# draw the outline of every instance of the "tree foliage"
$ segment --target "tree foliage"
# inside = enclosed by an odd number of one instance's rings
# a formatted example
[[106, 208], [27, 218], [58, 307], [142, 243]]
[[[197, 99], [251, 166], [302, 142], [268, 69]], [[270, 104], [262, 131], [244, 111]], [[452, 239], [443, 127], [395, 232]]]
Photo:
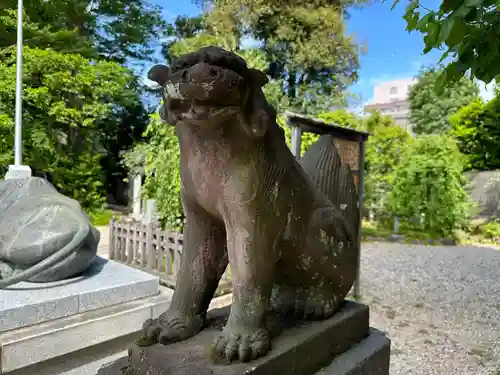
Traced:
[[[92, 122], [92, 136], [82, 141], [81, 153], [69, 155], [62, 149], [56, 148], [53, 154], [41, 152], [39, 157], [48, 159], [35, 159], [29, 153], [29, 140], [23, 140], [26, 161], [31, 162], [36, 174], [43, 175], [50, 174], [55, 185], [69, 195], [81, 194], [85, 208], [90, 208], [89, 200], [94, 199], [98, 207], [105, 192], [120, 204], [126, 203], [127, 197], [116, 193], [126, 193], [123, 180], [127, 174], [120, 162], [122, 152], [130, 147], [142, 134], [148, 122], [147, 110], [142, 100], [145, 89], [140, 80], [131, 70], [124, 67], [125, 63], [134, 63], [139, 59], [143, 60], [150, 59], [153, 41], [163, 34], [165, 26], [158, 8], [149, 6], [146, 0], [55, 0], [51, 1], [34, 0], [24, 3], [24, 45], [28, 47], [25, 70], [25, 90], [42, 89], [41, 84], [46, 86], [49, 103], [28, 103], [25, 97], [23, 120], [25, 129], [31, 129], [30, 120], [35, 117], [38, 124], [52, 124], [54, 120], [53, 109], [48, 108], [57, 97], [66, 94], [75, 96], [74, 102], [62, 100], [58, 105], [59, 112], [77, 113], [71, 120], [67, 119], [68, 128], [59, 127], [60, 137], [66, 139], [73, 137], [72, 133], [88, 129], [89, 125], [77, 121]], [[14, 117], [14, 107], [12, 101], [15, 57], [12, 53], [16, 42], [17, 1], [7, 0], [0, 8], [0, 45], [3, 67], [13, 73], [0, 86], [4, 91], [1, 105], [5, 108], [4, 125]], [[94, 197], [83, 193], [68, 193], [71, 189], [69, 180], [72, 175], [78, 187], [86, 184], [100, 194]], [[76, 81], [73, 90], [70, 82], [51, 81], [46, 84], [37, 81], [48, 78], [43, 74], [67, 76]], [[9, 156], [12, 149], [12, 135], [2, 140], [0, 154]], [[97, 90], [89, 96], [87, 92], [79, 93], [79, 80], [85, 80], [88, 86]], [[101, 67], [110, 62], [115, 74], [100, 74]], [[37, 67], [32, 60], [34, 53], [44, 55]], [[58, 164], [58, 173], [53, 170], [53, 162], [67, 158], [67, 162]], [[44, 140], [41, 132], [39, 142], [51, 143], [52, 139]], [[87, 160], [86, 152], [96, 153]], [[66, 59], [70, 62], [67, 67], [63, 63]], [[91, 95], [95, 95], [101, 99], [96, 101]], [[78, 63], [85, 67], [80, 72]], [[63, 165], [67, 166], [68, 170], [62, 171]], [[106, 106], [105, 115], [100, 112]], [[47, 128], [48, 135], [53, 129]]]
[[179, 146], [174, 127], [164, 123], [160, 118], [158, 113], [151, 115], [149, 124], [144, 134], [146, 141], [138, 144], [135, 148], [126, 154], [126, 163], [132, 171], [142, 164], [145, 167], [144, 172], [146, 177], [144, 186], [143, 195], [150, 199], [155, 199], [159, 218], [163, 225], [172, 230], [182, 230], [184, 221], [184, 217], [180, 197], [180, 182], [179, 165], [180, 161]]
[[467, 168], [481, 171], [490, 170], [496, 170], [500, 169], [500, 99], [498, 95], [494, 99], [487, 103], [477, 100], [467, 106], [462, 108], [454, 115], [450, 119], [453, 128], [452, 133], [456, 138], [461, 152], [467, 155], [468, 159], [468, 163]]
[[[25, 47], [23, 51], [24, 55], [23, 132], [23, 151], [24, 161], [38, 171], [51, 174], [54, 184], [62, 193], [78, 200], [86, 209], [97, 209], [102, 203], [102, 174], [99, 163], [102, 156], [98, 125], [112, 114], [114, 98], [126, 95], [127, 87], [133, 79], [128, 70], [113, 62], [92, 62], [77, 54], [64, 54], [54, 51]], [[0, 117], [0, 165], [5, 166], [13, 163], [12, 149], [14, 132], [15, 82], [16, 56], [12, 48], [3, 50], [0, 60], [0, 113], [4, 114]]]
[[[164, 52], [167, 62], [183, 51], [175, 41], [182, 41], [181, 45], [190, 49], [195, 45], [216, 44], [237, 53], [243, 49], [261, 56], [262, 69], [270, 76], [274, 103], [285, 109], [291, 109], [297, 112], [316, 115], [320, 112], [328, 111], [345, 102], [344, 89], [357, 79], [358, 60], [359, 48], [351, 37], [345, 35], [342, 17], [343, 5], [325, 1], [317, 1], [313, 4], [302, 1], [297, 1], [272, 5], [262, 1], [232, 0], [215, 0], [200, 17], [187, 18], [181, 16], [171, 25], [169, 33], [172, 38], [164, 47]], [[258, 42], [258, 48], [241, 48], [249, 37]]]
[[410, 138], [409, 133], [393, 122], [392, 118], [380, 114], [376, 111], [363, 121], [365, 129], [369, 130], [371, 133], [366, 144], [365, 159], [365, 180], [364, 189], [365, 193], [364, 198], [365, 206], [378, 218], [387, 218], [387, 213], [388, 197], [393, 185], [396, 172], [400, 166], [405, 154]]
[[417, 81], [411, 88], [409, 93], [410, 111], [410, 121], [413, 126], [413, 131], [417, 134], [424, 134], [443, 133], [450, 129], [449, 117], [463, 107], [467, 105], [477, 98], [479, 93], [478, 87], [471, 81], [465, 78], [447, 86], [443, 90], [439, 90], [438, 86], [438, 82], [440, 71], [432, 68], [422, 72], [419, 76]]
[[392, 215], [404, 218], [411, 227], [425, 232], [445, 236], [449, 236], [467, 222], [470, 207], [468, 194], [465, 189], [467, 181], [463, 173], [465, 159], [460, 152], [454, 139], [445, 135], [428, 135], [413, 139], [408, 150], [394, 176], [392, 184], [393, 188], [389, 196], [389, 205]]
[[[151, 6], [147, 0], [53, 0], [49, 1], [39, 0], [32, 0], [24, 3], [24, 17], [25, 33], [24, 44], [31, 47], [50, 48], [63, 52], [79, 53], [86, 57], [93, 58], [99, 57], [122, 63], [132, 60], [150, 60], [153, 51], [151, 43], [165, 33], [166, 24], [162, 18], [160, 8]], [[16, 25], [17, 0], [4, 0], [5, 4], [0, 11], [0, 48], [16, 44]]]
[[[458, 81], [469, 70], [472, 77], [476, 78], [486, 83], [491, 82], [495, 77], [500, 78], [500, 66], [497, 62], [500, 55], [500, 10], [498, 2], [494, 0], [443, 0], [438, 9], [430, 9], [421, 4], [419, 0], [411, 0], [406, 7], [404, 18], [407, 24], [407, 31], [418, 31], [423, 35], [425, 46], [423, 52], [427, 53], [435, 49], [440, 49], [444, 50], [441, 61], [451, 56], [451, 61], [445, 68], [440, 76], [440, 84]], [[395, 0], [393, 7], [400, 1]]]

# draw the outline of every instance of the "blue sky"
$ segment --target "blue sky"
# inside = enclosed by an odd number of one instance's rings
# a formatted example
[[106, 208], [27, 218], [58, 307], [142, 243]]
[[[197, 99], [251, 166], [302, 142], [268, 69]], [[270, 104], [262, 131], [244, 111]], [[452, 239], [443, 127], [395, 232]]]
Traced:
[[[441, 55], [440, 51], [433, 51], [426, 55], [422, 55], [423, 45], [422, 35], [418, 33], [409, 33], [405, 30], [406, 24], [403, 18], [406, 2], [402, 1], [395, 9], [391, 11], [392, 0], [384, 2], [379, 2], [361, 9], [353, 9], [349, 11], [351, 16], [347, 23], [347, 33], [353, 35], [357, 42], [366, 46], [367, 52], [360, 57], [359, 81], [348, 90], [359, 96], [362, 102], [367, 102], [372, 98], [374, 84], [394, 79], [410, 78], [416, 74], [422, 66], [437, 63]], [[178, 15], [191, 15], [198, 14], [200, 10], [188, 0], [169, 0], [165, 1], [159, 0], [151, 0], [163, 8], [164, 15], [167, 20], [172, 20]], [[428, 7], [435, 7], [439, 2], [435, 0], [427, 0], [424, 4]], [[491, 96], [483, 92], [485, 97]]]

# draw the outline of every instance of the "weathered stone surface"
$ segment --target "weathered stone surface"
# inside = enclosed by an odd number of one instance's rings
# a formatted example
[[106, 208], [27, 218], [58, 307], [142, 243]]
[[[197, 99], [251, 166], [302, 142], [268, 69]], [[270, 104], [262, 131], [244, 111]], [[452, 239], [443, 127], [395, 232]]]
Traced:
[[357, 232], [359, 219], [358, 199], [352, 174], [338, 159], [339, 155], [330, 137], [323, 137], [304, 157], [304, 167], [299, 164], [286, 144], [283, 129], [276, 123], [276, 111], [266, 100], [262, 90], [268, 79], [264, 73], [248, 67], [243, 59], [235, 54], [217, 47], [209, 46], [180, 57], [171, 67], [156, 65], [147, 76], [162, 86], [165, 101], [159, 113], [168, 125], [175, 125], [180, 147], [181, 192], [186, 222], [180, 270], [172, 302], [168, 310], [157, 319], [145, 322], [144, 342], [165, 344], [186, 339], [199, 333], [203, 328], [209, 302], [226, 267], [230, 263], [233, 286], [232, 310], [226, 325], [218, 335], [213, 350], [229, 359], [254, 359], [267, 353], [271, 345], [270, 335], [264, 324], [266, 311], [270, 308], [306, 319], [328, 319], [341, 306], [356, 277], [359, 252]]
[[371, 329], [370, 335], [356, 345], [337, 357], [327, 366], [315, 374], [317, 375], [389, 375], [390, 363], [390, 340], [381, 332], [375, 329]]
[[79, 277], [72, 280], [67, 280], [48, 283], [36, 283], [22, 282], [7, 289], [0, 290], [0, 344], [3, 332], [44, 322], [74, 315], [154, 295], [159, 293], [158, 277], [146, 273], [116, 262], [98, 257], [88, 270]]
[[500, 218], [500, 173], [499, 169], [494, 171], [474, 171], [467, 173], [470, 182], [468, 189], [472, 199], [478, 204], [478, 216], [486, 218], [495, 217]]
[[85, 214], [77, 201], [61, 194], [47, 180], [37, 177], [31, 177], [23, 179], [7, 179], [0, 182], [0, 289], [22, 281], [39, 282], [49, 282], [67, 279], [75, 276], [86, 270], [92, 263], [96, 256], [100, 233], [91, 225], [89, 217]]
[[97, 375], [117, 375], [121, 374], [146, 375], [152, 374], [159, 375], [175, 374], [180, 375], [238, 375], [242, 374], [263, 375], [285, 374], [290, 375], [305, 375], [312, 374], [331, 363], [333, 358], [340, 355], [364, 340], [369, 334], [369, 312], [367, 306], [347, 301], [342, 309], [330, 319], [316, 322], [298, 322], [281, 319], [273, 315], [268, 318], [267, 325], [274, 340], [273, 347], [268, 355], [253, 362], [228, 364], [224, 362], [213, 363], [214, 357], [209, 348], [215, 332], [223, 326], [228, 313], [227, 309], [213, 310], [209, 320], [210, 326], [199, 334], [187, 340], [166, 346], [156, 344], [149, 347], [141, 347], [133, 344], [129, 351], [129, 363], [123, 359], [111, 365], [101, 368]]
[[[59, 357], [66, 355], [101, 344], [107, 341], [139, 332], [143, 321], [148, 318], [157, 317], [156, 311], [167, 308], [172, 294], [167, 292], [158, 295], [147, 297], [54, 320], [43, 323], [9, 331], [0, 335], [0, 374], [24, 368], [31, 365], [36, 366], [42, 362], [46, 365], [49, 360]], [[35, 366], [35, 372], [30, 372], [27, 368], [25, 374], [37, 374]]]

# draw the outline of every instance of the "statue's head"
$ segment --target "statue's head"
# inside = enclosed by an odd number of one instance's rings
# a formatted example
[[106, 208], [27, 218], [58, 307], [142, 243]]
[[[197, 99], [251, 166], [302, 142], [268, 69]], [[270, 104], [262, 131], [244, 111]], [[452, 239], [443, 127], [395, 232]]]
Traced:
[[189, 123], [208, 126], [232, 119], [239, 122], [245, 131], [251, 136], [260, 137], [264, 135], [275, 110], [267, 104], [261, 89], [268, 81], [267, 76], [259, 70], [248, 68], [246, 63], [242, 58], [235, 54], [218, 47], [210, 46], [182, 56], [172, 66], [158, 65], [154, 66], [148, 73], [148, 78], [158, 83], [163, 89], [164, 104], [160, 111], [161, 118], [171, 125], [180, 125]]

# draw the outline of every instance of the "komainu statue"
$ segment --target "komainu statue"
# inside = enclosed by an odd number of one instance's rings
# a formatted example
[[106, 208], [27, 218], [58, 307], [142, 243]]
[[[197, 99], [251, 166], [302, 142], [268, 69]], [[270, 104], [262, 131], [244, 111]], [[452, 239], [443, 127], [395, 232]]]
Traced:
[[359, 216], [358, 199], [350, 169], [342, 166], [330, 136], [324, 136], [304, 155], [302, 167], [287, 146], [283, 130], [276, 124], [276, 111], [265, 99], [262, 88], [268, 81], [264, 73], [247, 67], [246, 62], [236, 55], [220, 48], [210, 46], [182, 56], [171, 66], [156, 65], [149, 71], [149, 78], [162, 86], [164, 99], [160, 114], [165, 123], [175, 125], [180, 145], [180, 165], [182, 200], [186, 221], [181, 267], [171, 305], [158, 319], [145, 321], [142, 344], [169, 343], [185, 339], [197, 334], [204, 326], [207, 309], [221, 277], [229, 262], [232, 276], [233, 300], [227, 324], [213, 343], [212, 352], [230, 361], [236, 360], [247, 361], [265, 355], [270, 349], [271, 339], [265, 325], [266, 312], [272, 309], [306, 319], [322, 319], [331, 317], [342, 304], [356, 277], [357, 258], [359, 253], [357, 238]]
[[46, 180], [36, 177], [25, 179], [16, 179], [0, 181], [0, 289], [22, 281], [39, 282], [46, 282], [57, 281], [77, 276], [88, 268], [96, 256], [100, 234], [90, 223], [89, 219], [82, 210], [78, 202], [61, 194]]

